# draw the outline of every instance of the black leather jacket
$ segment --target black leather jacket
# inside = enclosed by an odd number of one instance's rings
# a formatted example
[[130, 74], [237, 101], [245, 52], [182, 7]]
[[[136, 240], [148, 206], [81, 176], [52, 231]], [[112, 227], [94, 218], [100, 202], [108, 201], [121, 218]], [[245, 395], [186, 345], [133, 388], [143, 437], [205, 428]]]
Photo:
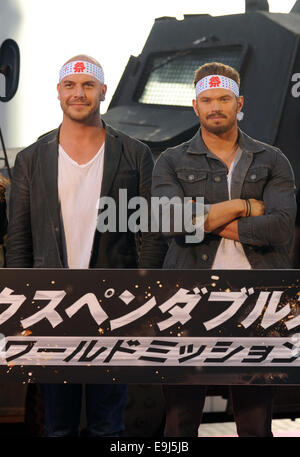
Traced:
[[[63, 268], [67, 267], [66, 249], [63, 226], [61, 219], [57, 185], [59, 128], [42, 137], [35, 143], [19, 153], [15, 163], [9, 203], [9, 218], [7, 248], [7, 266], [13, 268]], [[103, 178], [100, 196], [109, 196], [118, 201], [120, 188], [127, 188], [128, 199], [136, 196], [141, 196], [150, 201], [151, 196], [151, 185], [153, 161], [150, 149], [144, 144], [106, 125], [106, 132]], [[141, 235], [140, 249], [138, 249], [136, 235], [131, 232], [110, 232], [100, 233], [96, 229], [90, 266], [94, 268], [161, 268], [168, 245], [160, 234], [147, 232]]]

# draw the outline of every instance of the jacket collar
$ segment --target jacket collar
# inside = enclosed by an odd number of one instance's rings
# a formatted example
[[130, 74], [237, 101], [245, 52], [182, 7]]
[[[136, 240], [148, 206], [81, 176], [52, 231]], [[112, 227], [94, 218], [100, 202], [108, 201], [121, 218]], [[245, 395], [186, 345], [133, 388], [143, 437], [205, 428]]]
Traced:
[[[256, 153], [265, 150], [264, 144], [252, 138], [243, 132], [242, 130], [238, 129], [238, 143], [241, 149], [246, 152], [252, 153]], [[195, 135], [191, 140], [189, 146], [187, 150], [188, 153], [201, 155], [202, 154], [207, 154], [211, 155], [212, 154], [207, 147], [204, 142], [201, 135], [201, 127]]]
[[[38, 141], [39, 140], [43, 143], [47, 143], [50, 145], [53, 143], [57, 143], [57, 147], [58, 146], [59, 140], [59, 134], [61, 126], [61, 124], [58, 128], [46, 133], [39, 137]], [[106, 131], [106, 137], [107, 135], [110, 139], [119, 137], [118, 132], [108, 125], [101, 119], [101, 120]]]
[[[105, 145], [104, 160], [104, 170], [101, 188], [101, 196], [105, 196], [108, 195], [118, 169], [119, 164], [122, 152], [122, 142], [117, 131], [116, 131], [102, 120], [102, 122], [106, 131]], [[44, 154], [42, 164], [45, 184], [49, 193], [48, 195], [54, 195], [56, 198], [52, 200], [58, 200], [57, 189], [58, 161], [58, 148], [60, 127], [40, 137], [40, 141], [47, 144], [47, 150], [48, 154]], [[54, 214], [57, 214], [57, 210], [56, 203], [52, 202], [55, 207], [53, 207]]]
[[105, 146], [104, 158], [103, 173], [101, 188], [101, 197], [108, 195], [113, 184], [119, 165], [121, 157], [123, 151], [122, 142], [117, 132], [109, 126], [102, 120], [103, 125], [106, 131]]

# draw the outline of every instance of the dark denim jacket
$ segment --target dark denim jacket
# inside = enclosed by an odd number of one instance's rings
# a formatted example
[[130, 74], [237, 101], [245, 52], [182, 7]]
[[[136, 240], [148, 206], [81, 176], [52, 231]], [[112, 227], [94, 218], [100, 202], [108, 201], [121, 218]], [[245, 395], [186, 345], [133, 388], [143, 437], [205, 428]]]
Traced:
[[[233, 172], [231, 188], [231, 199], [241, 198], [245, 199], [252, 198], [263, 200], [265, 205], [265, 215], [254, 217], [240, 218], [238, 222], [239, 238], [244, 247], [245, 253], [252, 268], [257, 269], [278, 269], [291, 268], [291, 262], [289, 254], [293, 238], [296, 208], [294, 176], [289, 161], [279, 149], [251, 138], [239, 130], [239, 144], [243, 153]], [[170, 198], [175, 196], [184, 197], [204, 196], [204, 204], [212, 204], [228, 200], [227, 175], [226, 165], [208, 150], [201, 137], [201, 129], [191, 140], [173, 148], [168, 149], [160, 156], [155, 165], [153, 173], [152, 190], [152, 195], [158, 197], [166, 196]], [[186, 244], [184, 234], [179, 235], [170, 233], [171, 237], [169, 249], [164, 262], [164, 268], [189, 269], [197, 268], [204, 269], [211, 269], [221, 238], [213, 233], [206, 233], [202, 242], [195, 244]]]

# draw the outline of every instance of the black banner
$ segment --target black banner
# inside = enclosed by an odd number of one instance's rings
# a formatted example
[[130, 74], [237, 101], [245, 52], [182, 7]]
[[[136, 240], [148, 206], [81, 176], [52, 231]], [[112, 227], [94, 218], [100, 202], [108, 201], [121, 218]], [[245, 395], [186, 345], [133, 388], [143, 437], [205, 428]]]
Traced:
[[198, 384], [226, 385], [231, 384], [300, 384], [299, 368], [300, 364], [300, 276], [298, 270], [224, 270], [220, 271], [204, 270], [72, 270], [0, 269], [0, 382], [48, 382]]

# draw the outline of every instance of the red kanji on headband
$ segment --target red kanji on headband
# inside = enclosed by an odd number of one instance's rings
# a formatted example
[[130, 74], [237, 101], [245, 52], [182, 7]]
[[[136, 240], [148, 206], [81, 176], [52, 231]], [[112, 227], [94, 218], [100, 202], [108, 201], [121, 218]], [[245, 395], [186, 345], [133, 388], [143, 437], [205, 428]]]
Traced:
[[210, 78], [209, 82], [209, 86], [212, 87], [219, 87], [221, 83], [221, 81], [219, 77], [218, 76], [214, 76]]
[[74, 66], [74, 72], [75, 72], [79, 73], [84, 71], [85, 70], [85, 66], [83, 62], [77, 62]]

